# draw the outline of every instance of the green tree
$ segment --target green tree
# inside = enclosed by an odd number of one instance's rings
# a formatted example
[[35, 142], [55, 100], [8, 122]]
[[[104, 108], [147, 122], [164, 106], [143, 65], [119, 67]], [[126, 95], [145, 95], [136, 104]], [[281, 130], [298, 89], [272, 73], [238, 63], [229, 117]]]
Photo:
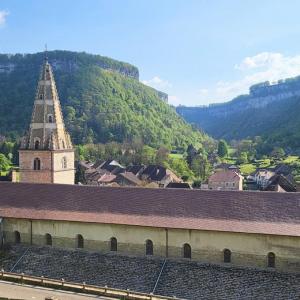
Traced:
[[240, 164], [244, 164], [248, 162], [248, 157], [247, 152], [241, 152], [237, 160], [237, 163]]
[[272, 151], [271, 153], [272, 154], [270, 155], [276, 159], [280, 159], [284, 157], [285, 156], [285, 152], [283, 148], [279, 147], [275, 147]]
[[201, 156], [199, 155], [193, 159], [192, 163], [191, 168], [195, 175], [200, 178], [202, 182], [206, 180], [209, 176], [211, 173], [212, 167], [208, 160], [206, 156]]
[[155, 149], [149, 146], [145, 145], [142, 150], [141, 157], [141, 163], [146, 165], [149, 164], [154, 164], [155, 162]]
[[223, 158], [226, 157], [227, 157], [228, 153], [228, 146], [225, 140], [220, 140], [218, 144], [218, 155]]
[[167, 160], [169, 155], [169, 151], [168, 149], [164, 147], [161, 147], [157, 150], [155, 160], [157, 165], [159, 165], [163, 166], [164, 164]]
[[11, 162], [4, 154], [0, 153], [0, 171], [4, 171], [4, 172], [9, 170], [11, 166]]
[[[175, 108], [161, 100], [159, 93], [155, 90], [141, 83], [138, 79], [138, 69], [131, 65], [100, 56], [66, 51], [50, 51], [48, 54], [49, 62], [62, 62], [64, 66], [76, 64], [76, 70], [71, 70], [63, 67], [55, 70], [55, 77], [66, 126], [71, 135], [74, 145], [113, 142], [121, 143], [125, 141], [139, 141], [156, 149], [162, 145], [170, 149], [182, 147], [186, 149], [188, 144], [193, 144], [198, 149], [205, 139], [209, 139], [206, 135], [185, 122], [176, 112]], [[25, 56], [0, 54], [0, 64], [12, 64], [16, 66], [14, 72], [0, 74], [0, 132], [8, 136], [18, 137], [23, 135], [28, 126], [32, 112], [32, 104], [43, 58], [43, 54], [34, 54]], [[11, 109], [12, 105], [14, 102], [14, 109]]]

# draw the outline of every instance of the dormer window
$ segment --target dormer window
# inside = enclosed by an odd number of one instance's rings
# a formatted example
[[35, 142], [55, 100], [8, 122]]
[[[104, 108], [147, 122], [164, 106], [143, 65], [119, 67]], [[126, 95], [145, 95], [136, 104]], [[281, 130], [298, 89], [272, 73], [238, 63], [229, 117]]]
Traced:
[[48, 115], [48, 123], [53, 123], [53, 115], [49, 114], [51, 115]]
[[38, 138], [36, 138], [34, 142], [34, 149], [37, 150], [40, 148], [40, 139]]

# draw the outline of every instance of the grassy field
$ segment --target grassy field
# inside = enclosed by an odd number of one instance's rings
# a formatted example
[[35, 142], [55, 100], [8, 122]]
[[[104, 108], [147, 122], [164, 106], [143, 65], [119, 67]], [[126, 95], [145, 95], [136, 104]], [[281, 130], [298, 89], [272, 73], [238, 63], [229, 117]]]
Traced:
[[269, 159], [256, 160], [255, 163], [251, 163], [243, 164], [239, 166], [242, 173], [246, 175], [248, 175], [253, 172], [254, 172], [256, 168], [270, 168], [274, 167], [278, 164], [280, 163], [289, 164], [300, 163], [300, 159], [299, 156], [288, 156], [283, 160], [276, 163], [275, 164]]
[[170, 158], [178, 159], [182, 159], [183, 158], [183, 154], [175, 154], [177, 153], [173, 154], [172, 153], [170, 154], [169, 155]]
[[228, 148], [228, 155], [232, 157], [236, 152], [236, 149], [229, 147]]
[[298, 162], [300, 161], [299, 156], [289, 156], [283, 160], [283, 163], [290, 164], [298, 161]]
[[248, 175], [255, 171], [256, 170], [256, 166], [254, 164], [250, 164], [250, 163], [248, 164], [244, 164], [240, 165], [240, 170], [242, 174]]

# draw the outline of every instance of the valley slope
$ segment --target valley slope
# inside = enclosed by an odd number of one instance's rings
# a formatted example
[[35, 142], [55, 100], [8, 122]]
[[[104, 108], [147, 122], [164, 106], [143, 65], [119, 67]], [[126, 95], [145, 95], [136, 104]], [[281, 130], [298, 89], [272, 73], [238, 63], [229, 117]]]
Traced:
[[278, 146], [286, 148], [296, 149], [300, 149], [300, 77], [290, 78], [291, 79], [282, 80], [277, 83], [272, 85], [268, 82], [261, 83], [250, 87], [250, 91], [249, 95], [242, 95], [226, 103], [210, 105], [205, 107], [189, 107], [181, 106], [177, 107], [177, 112], [189, 122], [193, 123], [202, 128], [209, 134], [216, 138], [225, 138], [226, 140], [252, 138], [256, 136], [261, 136], [270, 147]]
[[[142, 139], [145, 144], [155, 147], [162, 145], [170, 147], [186, 147], [189, 143], [198, 144], [206, 138], [204, 134], [194, 129], [180, 117], [173, 108], [164, 101], [166, 95], [155, 90], [139, 82], [139, 71], [135, 66], [98, 55], [65, 51], [50, 51], [48, 55], [49, 61], [52, 65], [64, 116], [66, 125], [75, 144], [98, 143], [104, 143], [112, 141], [122, 142], [127, 140]], [[22, 136], [29, 125], [38, 78], [45, 53], [23, 55], [19, 54], [14, 55], [0, 54], [0, 136], [9, 136], [13, 138]]]

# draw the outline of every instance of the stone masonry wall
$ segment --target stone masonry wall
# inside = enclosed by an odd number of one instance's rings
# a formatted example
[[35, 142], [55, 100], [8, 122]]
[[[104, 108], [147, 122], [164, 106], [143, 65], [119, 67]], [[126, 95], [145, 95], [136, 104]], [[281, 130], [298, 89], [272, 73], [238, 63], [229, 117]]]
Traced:
[[110, 241], [112, 237], [116, 237], [118, 244], [118, 252], [128, 255], [144, 256], [146, 249], [146, 241], [149, 239], [153, 242], [154, 256], [181, 259], [183, 258], [183, 246], [186, 242], [191, 246], [192, 252], [192, 260], [208, 263], [222, 264], [224, 260], [224, 249], [230, 249], [231, 253], [231, 264], [235, 265], [267, 268], [267, 256], [270, 251], [276, 254], [276, 269], [280, 270], [295, 271], [300, 271], [300, 261], [299, 257], [300, 241], [298, 237], [275, 236], [220, 232], [211, 232], [192, 230], [169, 229], [157, 228], [108, 224], [101, 224], [72, 222], [44, 221], [34, 220], [31, 222], [26, 220], [10, 219], [5, 219], [4, 224], [5, 242], [15, 243], [15, 231], [19, 231], [21, 236], [21, 242], [36, 245], [46, 245], [46, 234], [52, 235], [52, 245], [56, 247], [60, 247], [73, 249], [77, 247], [77, 238], [78, 234], [82, 235], [85, 249], [105, 253], [110, 251]]
[[[53, 183], [70, 184], [74, 184], [75, 177], [74, 162], [74, 151], [53, 151], [25, 150], [19, 150], [20, 166], [20, 182], [39, 183]], [[41, 162], [41, 170], [34, 170], [33, 167], [35, 158], [39, 158]], [[66, 157], [67, 163], [67, 168], [64, 169], [62, 166], [62, 161], [63, 157]]]

